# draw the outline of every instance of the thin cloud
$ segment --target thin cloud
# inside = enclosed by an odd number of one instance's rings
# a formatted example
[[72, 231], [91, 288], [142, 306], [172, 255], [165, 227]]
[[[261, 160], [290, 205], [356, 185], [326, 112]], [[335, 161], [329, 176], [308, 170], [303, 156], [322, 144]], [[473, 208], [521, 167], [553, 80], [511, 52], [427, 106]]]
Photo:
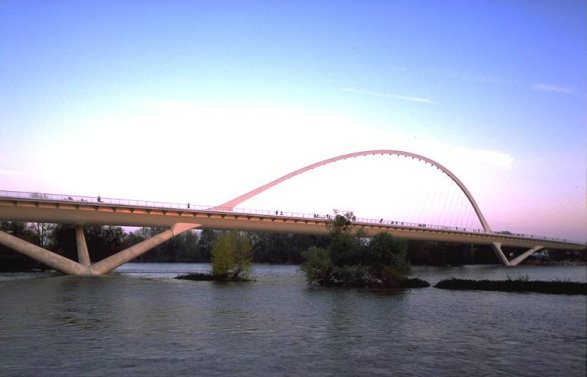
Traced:
[[5, 169], [0, 169], [0, 175], [14, 176], [22, 174], [21, 173], [21, 172], [13, 170]]
[[369, 91], [361, 90], [353, 88], [341, 88], [340, 91], [360, 95], [377, 97], [393, 99], [413, 102], [430, 104], [434, 104], [435, 102], [429, 99], [419, 97], [407, 96], [403, 96], [385, 93]]
[[500, 151], [490, 150], [478, 150], [476, 151], [471, 151], [470, 156], [474, 160], [485, 163], [490, 164], [502, 169], [510, 169], [515, 159], [510, 155], [506, 153]]
[[569, 94], [573, 93], [573, 91], [571, 88], [563, 87], [552, 85], [540, 83], [537, 83], [532, 85], [533, 90], [541, 91], [558, 93]]
[[480, 75], [465, 73], [463, 74], [453, 76], [456, 78], [463, 81], [470, 82], [486, 84], [511, 85], [520, 84], [520, 81], [514, 80], [509, 78], [493, 76]]
[[418, 97], [402, 96], [393, 96], [398, 99], [403, 100], [414, 102], [424, 103], [433, 104], [434, 102], [428, 99]]

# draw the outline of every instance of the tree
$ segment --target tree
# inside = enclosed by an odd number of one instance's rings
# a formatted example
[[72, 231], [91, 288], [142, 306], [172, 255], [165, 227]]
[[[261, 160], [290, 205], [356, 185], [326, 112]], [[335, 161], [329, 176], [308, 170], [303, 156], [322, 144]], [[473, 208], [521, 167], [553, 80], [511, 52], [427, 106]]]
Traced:
[[334, 216], [328, 216], [328, 218], [332, 220], [326, 225], [332, 235], [336, 235], [344, 233], [350, 233], [352, 227], [352, 223], [356, 220], [356, 217], [352, 211], [344, 211], [342, 212], [334, 208]]
[[212, 248], [212, 274], [216, 280], [246, 280], [250, 278], [249, 275], [252, 257], [252, 244], [248, 234], [241, 232], [232, 231], [220, 234], [216, 239]]
[[305, 258], [301, 255], [312, 246], [325, 247], [329, 244], [329, 237], [304, 234], [278, 233], [252, 232], [251, 237], [253, 245], [253, 262], [259, 263], [302, 264]]
[[366, 251], [365, 263], [369, 266], [369, 271], [373, 277], [381, 281], [384, 286], [392, 286], [401, 284], [410, 271], [410, 265], [407, 259], [407, 244], [403, 241], [398, 239], [387, 233], [379, 233], [373, 237]]
[[[11, 249], [0, 244], [0, 271], [21, 271], [35, 269], [42, 267], [40, 263]], [[28, 224], [22, 222], [0, 221], [0, 230], [31, 243], [37, 243], [38, 237]]]
[[323, 285], [354, 286], [373, 286], [396, 287], [403, 286], [410, 268], [407, 258], [407, 247], [405, 242], [394, 238], [389, 233], [381, 233], [372, 238], [370, 242], [366, 243], [364, 235], [360, 232], [353, 233], [352, 223], [355, 218], [352, 212], [340, 213], [337, 210], [328, 225], [331, 241], [327, 248], [311, 247], [304, 255], [306, 259], [301, 268], [306, 274], [308, 282]]
[[231, 240], [227, 235], [223, 234], [218, 237], [214, 243], [212, 249], [212, 273], [215, 278], [221, 280], [227, 280], [230, 273], [230, 271], [234, 264], [234, 254], [232, 250]]
[[304, 253], [305, 261], [301, 266], [301, 270], [305, 272], [308, 283], [316, 283], [325, 286], [332, 285], [334, 278], [334, 271], [335, 267], [331, 257], [331, 253], [329, 249], [312, 246]]
[[49, 238], [50, 249], [63, 256], [72, 260], [77, 260], [77, 246], [74, 229], [72, 225], [61, 224], [57, 224], [54, 228]]
[[[123, 249], [126, 244], [125, 240], [126, 236], [123, 229], [117, 226], [91, 225], [87, 225], [83, 227], [86, 243], [92, 262], [99, 261], [114, 254]], [[77, 260], [77, 243], [73, 225], [57, 224], [53, 229], [49, 237], [51, 249], [64, 256], [73, 260]]]
[[213, 246], [217, 237], [217, 232], [213, 230], [209, 229], [205, 229], [201, 231], [200, 236], [198, 242], [198, 246], [200, 250], [201, 255], [203, 259], [208, 261], [211, 259], [212, 249]]
[[247, 276], [249, 275], [252, 263], [252, 244], [249, 234], [242, 232], [230, 232], [230, 236], [233, 244], [234, 258], [233, 277], [237, 278], [241, 276]]
[[[35, 231], [37, 235], [37, 239], [36, 244], [42, 248], [46, 248], [49, 243], [50, 232], [51, 233], [55, 227], [55, 224], [37, 222], [35, 223], [29, 223], [29, 227], [34, 231]], [[46, 194], [36, 192], [30, 194], [30, 198], [37, 199], [46, 200], [50, 197]]]
[[183, 233], [179, 235], [179, 245], [178, 249], [176, 253], [176, 262], [201, 262], [203, 261], [200, 253], [200, 249], [198, 245], [198, 236], [196, 232], [192, 230]]
[[110, 256], [123, 249], [125, 234], [123, 229], [118, 226], [88, 225], [84, 227], [84, 231], [87, 245], [92, 261], [96, 262]]
[[51, 232], [55, 229], [55, 224], [47, 223], [36, 222], [34, 223], [29, 223], [30, 229], [35, 232], [37, 238], [35, 243], [40, 247], [45, 248], [49, 245], [50, 237]]
[[339, 267], [360, 264], [364, 247], [362, 233], [358, 232], [353, 233], [352, 225], [356, 218], [352, 211], [341, 212], [335, 209], [334, 214], [327, 226], [330, 232], [330, 246], [329, 244], [330, 254], [334, 265]]
[[323, 285], [355, 285], [357, 276], [363, 273], [356, 268], [352, 267], [360, 264], [362, 247], [361, 238], [352, 233], [352, 223], [355, 219], [353, 212], [347, 211], [342, 213], [334, 209], [334, 215], [329, 217], [330, 221], [327, 225], [330, 235], [330, 244], [325, 248], [311, 247], [304, 255], [306, 261], [301, 265], [301, 270], [305, 272], [308, 282]]
[[[197, 243], [198, 239], [197, 234], [192, 231], [187, 231], [155, 247], [147, 253], [143, 254], [137, 258], [137, 261], [146, 262], [202, 262], [202, 258], [200, 257], [198, 252], [199, 248]], [[126, 248], [145, 240], [153, 237], [167, 229], [163, 227], [144, 227], [138, 229], [131, 233], [125, 236], [124, 243]]]
[[412, 265], [430, 265], [439, 266], [471, 264], [498, 264], [499, 262], [493, 251], [489, 245], [480, 245], [453, 243], [433, 241], [424, 241], [412, 240], [408, 242], [408, 259]]

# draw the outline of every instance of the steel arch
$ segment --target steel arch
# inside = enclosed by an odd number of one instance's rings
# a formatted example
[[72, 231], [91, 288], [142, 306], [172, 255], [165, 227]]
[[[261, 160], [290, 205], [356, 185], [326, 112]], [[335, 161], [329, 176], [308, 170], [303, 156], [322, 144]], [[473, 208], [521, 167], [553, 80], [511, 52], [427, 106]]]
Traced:
[[235, 198], [225, 203], [215, 207], [214, 209], [231, 210], [239, 204], [287, 180], [310, 170], [342, 160], [361, 156], [378, 155], [403, 156], [418, 160], [431, 165], [437, 168], [455, 182], [467, 198], [474, 210], [478, 219], [486, 232], [493, 232], [472, 195], [461, 180], [457, 176], [444, 166], [437, 162], [429, 158], [414, 153], [398, 150], [389, 150], [381, 149], [379, 150], [372, 150], [362, 151], [345, 154], [330, 158], [305, 166], [246, 193]]

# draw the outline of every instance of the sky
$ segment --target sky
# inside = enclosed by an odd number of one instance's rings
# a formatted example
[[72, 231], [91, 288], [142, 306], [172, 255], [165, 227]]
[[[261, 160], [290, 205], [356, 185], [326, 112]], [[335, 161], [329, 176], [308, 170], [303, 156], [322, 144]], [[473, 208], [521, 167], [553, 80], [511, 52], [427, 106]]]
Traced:
[[[0, 0], [0, 190], [96, 196], [211, 205], [220, 204], [302, 166], [341, 154], [372, 149], [405, 150], [434, 159], [458, 176], [471, 192], [493, 229], [587, 242], [587, 2], [576, 0], [437, 1], [433, 0], [345, 1], [68, 1]], [[391, 156], [375, 156], [340, 162], [303, 174], [240, 205], [244, 208], [325, 213], [335, 208], [350, 210], [362, 217], [471, 224], [470, 208], [441, 173], [429, 165]]]

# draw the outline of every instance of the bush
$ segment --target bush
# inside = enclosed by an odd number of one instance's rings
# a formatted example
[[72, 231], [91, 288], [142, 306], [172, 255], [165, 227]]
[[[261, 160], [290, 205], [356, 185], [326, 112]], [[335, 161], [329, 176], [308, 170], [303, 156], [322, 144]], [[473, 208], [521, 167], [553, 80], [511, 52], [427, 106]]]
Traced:
[[365, 243], [361, 234], [353, 233], [352, 222], [354, 216], [351, 211], [341, 214], [335, 211], [335, 215], [329, 225], [331, 242], [327, 249], [312, 247], [304, 254], [305, 260], [300, 269], [305, 272], [308, 283], [315, 283], [325, 286], [339, 286], [360, 287], [364, 286], [379, 287], [402, 287], [411, 268], [407, 259], [407, 247], [405, 242], [397, 239], [386, 233], [377, 234], [369, 243]]
[[248, 280], [250, 276], [250, 272], [252, 256], [252, 246], [249, 236], [240, 232], [234, 231], [222, 234], [216, 239], [212, 248], [212, 274], [216, 280]]
[[330, 256], [330, 252], [329, 250], [312, 246], [303, 254], [305, 261], [301, 266], [301, 270], [305, 272], [308, 283], [316, 282], [321, 285], [327, 285], [333, 278], [334, 265]]
[[371, 274], [377, 279], [381, 281], [384, 286], [392, 286], [400, 284], [410, 272], [410, 266], [407, 257], [407, 247], [405, 242], [395, 238], [387, 233], [378, 233], [370, 242], [366, 250], [366, 262], [370, 269]]

